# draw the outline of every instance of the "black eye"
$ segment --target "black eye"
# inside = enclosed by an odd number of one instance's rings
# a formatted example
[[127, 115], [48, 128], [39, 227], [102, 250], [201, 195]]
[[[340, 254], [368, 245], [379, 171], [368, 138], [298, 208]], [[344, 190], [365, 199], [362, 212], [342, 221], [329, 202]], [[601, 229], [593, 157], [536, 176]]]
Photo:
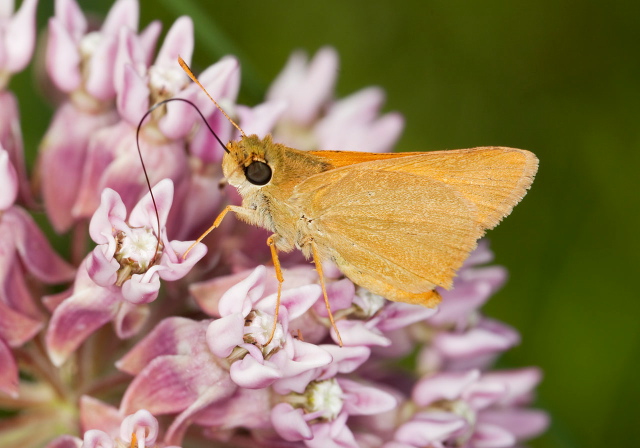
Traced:
[[270, 180], [272, 176], [272, 172], [270, 167], [265, 162], [255, 161], [245, 168], [245, 174], [248, 181], [255, 185], [263, 185], [267, 184]]

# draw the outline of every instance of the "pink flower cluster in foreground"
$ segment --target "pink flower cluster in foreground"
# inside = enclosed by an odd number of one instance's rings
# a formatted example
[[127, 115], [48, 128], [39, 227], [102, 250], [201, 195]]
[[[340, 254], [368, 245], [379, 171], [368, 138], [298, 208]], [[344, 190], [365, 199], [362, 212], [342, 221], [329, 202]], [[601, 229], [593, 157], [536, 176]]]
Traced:
[[[547, 414], [529, 407], [542, 374], [537, 368], [492, 371], [495, 358], [519, 342], [517, 330], [483, 315], [479, 308], [505, 283], [505, 269], [486, 265], [493, 257], [484, 240], [464, 265], [438, 310], [388, 301], [346, 280], [333, 266], [326, 265], [327, 290], [345, 347], [339, 348], [329, 323], [316, 270], [297, 253], [282, 257], [285, 279], [274, 339], [269, 339], [275, 316], [277, 283], [270, 259], [264, 231], [228, 219], [205, 241], [182, 255], [224, 205], [239, 201], [236, 192], [223, 185], [220, 162], [224, 152], [188, 105], [175, 102], [156, 110], [142, 128], [141, 145], [153, 187], [158, 216], [145, 183], [135, 146], [135, 128], [148, 107], [165, 98], [178, 97], [194, 101], [222, 140], [238, 138], [237, 132], [187, 78], [175, 61], [180, 54], [189, 64], [194, 47], [192, 19], [177, 18], [156, 52], [161, 26], [156, 21], [139, 31], [137, 0], [117, 0], [100, 27], [92, 28], [75, 0], [55, 0], [55, 16], [49, 19], [44, 55], [47, 85], [57, 109], [38, 150], [37, 178], [28, 179], [24, 160], [17, 98], [7, 88], [10, 75], [26, 67], [34, 50], [36, 0], [24, 0], [16, 13], [8, 0], [0, 10], [0, 386], [0, 447], [88, 448], [197, 446], [278, 447], [447, 447], [492, 448], [516, 446], [546, 430]], [[241, 72], [237, 59], [228, 56], [201, 72], [200, 81], [248, 134], [273, 135], [275, 140], [304, 149], [389, 151], [403, 130], [399, 114], [380, 115], [384, 92], [370, 87], [338, 101], [332, 97], [338, 63], [336, 51], [324, 47], [309, 61], [303, 53], [294, 53], [268, 92], [264, 103], [253, 107], [236, 104]], [[38, 184], [47, 219], [58, 233], [69, 233], [68, 261], [56, 253], [28, 212], [38, 207], [29, 183]]]

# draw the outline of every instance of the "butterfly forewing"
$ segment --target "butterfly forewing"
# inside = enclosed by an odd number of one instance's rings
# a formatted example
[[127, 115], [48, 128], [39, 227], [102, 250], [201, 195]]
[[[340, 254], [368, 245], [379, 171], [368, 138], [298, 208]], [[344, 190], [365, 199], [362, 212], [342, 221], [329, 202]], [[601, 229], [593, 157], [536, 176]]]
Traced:
[[398, 171], [431, 178], [443, 182], [459, 191], [463, 196], [475, 204], [478, 210], [477, 221], [482, 228], [490, 229], [496, 226], [503, 217], [507, 216], [526, 193], [532, 182], [538, 166], [538, 160], [531, 152], [519, 149], [500, 147], [482, 147], [470, 149], [413, 153], [399, 153], [380, 158], [373, 159], [374, 154], [361, 153], [321, 152], [316, 153], [338, 166], [346, 166], [344, 160], [356, 162], [359, 169]]

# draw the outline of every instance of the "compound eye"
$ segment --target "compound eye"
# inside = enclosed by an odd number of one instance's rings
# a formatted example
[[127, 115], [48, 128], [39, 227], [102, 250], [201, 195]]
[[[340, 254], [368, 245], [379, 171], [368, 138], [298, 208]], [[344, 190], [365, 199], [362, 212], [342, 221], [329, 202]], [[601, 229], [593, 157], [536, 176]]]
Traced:
[[270, 180], [272, 176], [272, 171], [270, 167], [266, 163], [258, 161], [254, 161], [245, 168], [245, 173], [247, 180], [251, 183], [255, 185], [263, 185], [267, 184]]

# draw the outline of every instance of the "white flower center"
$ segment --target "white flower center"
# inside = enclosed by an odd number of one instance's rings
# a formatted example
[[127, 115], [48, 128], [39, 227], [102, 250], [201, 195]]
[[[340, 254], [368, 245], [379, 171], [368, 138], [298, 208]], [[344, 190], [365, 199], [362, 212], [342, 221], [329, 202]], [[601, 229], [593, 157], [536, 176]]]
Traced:
[[87, 34], [82, 37], [79, 44], [79, 49], [82, 59], [87, 59], [91, 57], [95, 52], [99, 45], [102, 39], [101, 32], [95, 31]]
[[187, 79], [182, 69], [167, 68], [154, 65], [148, 68], [149, 84], [152, 91], [152, 97], [162, 99], [172, 97], [187, 85]]
[[354, 304], [358, 306], [362, 311], [365, 318], [369, 318], [373, 316], [384, 306], [386, 302], [385, 298], [379, 295], [375, 294], [364, 288], [358, 287], [356, 291], [356, 295], [354, 298]]
[[334, 378], [329, 380], [320, 381], [310, 383], [305, 392], [308, 398], [308, 404], [307, 409], [310, 413], [315, 412], [321, 412], [321, 418], [331, 421], [337, 417], [343, 407], [343, 392], [339, 385]]
[[121, 231], [117, 232], [116, 237], [117, 247], [114, 255], [115, 259], [119, 262], [121, 267], [118, 272], [118, 278], [116, 283], [119, 287], [134, 274], [140, 274], [146, 272], [150, 266], [159, 260], [163, 247], [154, 234], [152, 229], [148, 227], [142, 227], [140, 228], [132, 228], [129, 232], [125, 233]]
[[263, 355], [266, 356], [273, 351], [283, 346], [285, 342], [285, 335], [281, 324], [277, 324], [273, 338], [266, 347], [265, 345], [271, 336], [273, 326], [274, 316], [254, 309], [246, 318], [244, 337], [245, 342], [254, 344], [262, 348]]

